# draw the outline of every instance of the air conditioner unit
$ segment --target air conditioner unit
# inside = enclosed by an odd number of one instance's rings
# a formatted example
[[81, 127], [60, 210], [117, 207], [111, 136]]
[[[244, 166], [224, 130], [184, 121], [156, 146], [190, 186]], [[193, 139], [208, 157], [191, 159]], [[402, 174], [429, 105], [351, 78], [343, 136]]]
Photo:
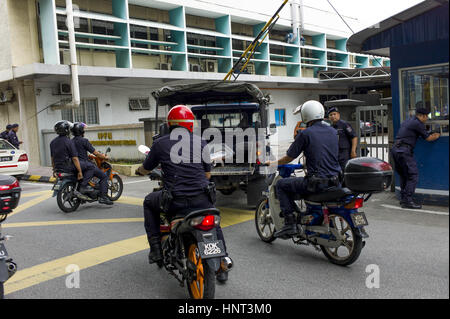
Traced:
[[62, 95], [71, 95], [72, 93], [72, 91], [71, 84], [65, 83], [59, 83], [59, 94]]
[[201, 72], [201, 66], [198, 64], [190, 64], [190, 71], [193, 72]]
[[216, 60], [205, 60], [206, 72], [210, 72], [217, 73], [218, 71], [218, 64]]
[[169, 63], [159, 63], [159, 69], [162, 70], [171, 70], [171, 64]]
[[13, 99], [14, 95], [14, 94], [13, 90], [5, 90], [0, 92], [0, 103], [5, 103], [9, 102]]

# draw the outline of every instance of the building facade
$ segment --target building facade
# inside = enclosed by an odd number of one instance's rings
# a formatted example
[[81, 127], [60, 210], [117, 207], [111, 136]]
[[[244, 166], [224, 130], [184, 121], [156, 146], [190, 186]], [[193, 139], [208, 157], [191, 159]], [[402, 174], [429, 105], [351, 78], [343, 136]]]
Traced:
[[[71, 83], [70, 58], [65, 0], [5, 0], [0, 3], [0, 34], [5, 44], [0, 47], [0, 92], [12, 92], [0, 104], [0, 126], [15, 122], [20, 123], [22, 139], [34, 165], [50, 165], [48, 144], [53, 135], [52, 129], [55, 122], [62, 119], [86, 122], [89, 127], [87, 136], [101, 148], [111, 144], [114, 158], [130, 159], [139, 157], [135, 144], [144, 143], [143, 125], [138, 119], [155, 116], [155, 102], [150, 95], [153, 90], [170, 83], [180, 84], [194, 81], [221, 80], [263, 27], [274, 12], [263, 13], [243, 8], [209, 3], [205, 1], [157, 0], [73, 0], [76, 49], [81, 97], [80, 107], [73, 109], [61, 107], [63, 101], [71, 99]], [[264, 40], [239, 80], [255, 83], [266, 93], [272, 96], [270, 121], [277, 124], [279, 141], [291, 141], [297, 120], [292, 111], [305, 100], [341, 98], [347, 94], [347, 87], [329, 87], [317, 78], [318, 71], [389, 66], [389, 59], [348, 52], [346, 48], [348, 33], [336, 14], [298, 1], [299, 13], [286, 5], [276, 26]], [[302, 27], [301, 37], [297, 36], [293, 27], [298, 24]], [[298, 16], [305, 17], [299, 23]], [[282, 2], [273, 6], [275, 10]]]

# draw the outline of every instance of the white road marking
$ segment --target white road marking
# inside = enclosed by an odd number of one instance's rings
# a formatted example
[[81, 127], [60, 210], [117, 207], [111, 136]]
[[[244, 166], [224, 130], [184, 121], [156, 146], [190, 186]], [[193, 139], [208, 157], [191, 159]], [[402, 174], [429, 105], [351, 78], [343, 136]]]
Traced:
[[449, 216], [449, 213], [445, 212], [434, 211], [419, 209], [408, 209], [395, 206], [391, 205], [382, 204], [381, 206], [385, 207], [386, 208], [395, 209], [405, 211], [410, 211], [419, 213], [423, 213], [439, 215]]
[[19, 180], [20, 185], [25, 185], [42, 186], [53, 187], [54, 184], [52, 183], [47, 183], [31, 182], [20, 182]]
[[153, 182], [149, 179], [144, 179], [146, 180], [142, 180], [130, 182], [122, 183], [125, 185], [137, 183], [146, 182]]

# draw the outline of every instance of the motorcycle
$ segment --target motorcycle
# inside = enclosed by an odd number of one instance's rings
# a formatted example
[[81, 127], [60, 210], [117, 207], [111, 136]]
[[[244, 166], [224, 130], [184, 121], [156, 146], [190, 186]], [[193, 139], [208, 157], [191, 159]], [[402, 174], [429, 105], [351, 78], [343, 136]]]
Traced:
[[[76, 211], [81, 204], [90, 203], [98, 201], [100, 193], [99, 179], [94, 176], [89, 182], [89, 184], [94, 190], [88, 194], [82, 194], [79, 190], [80, 184], [77, 178], [77, 174], [58, 172], [56, 174], [57, 179], [52, 189], [53, 191], [53, 197], [56, 197], [58, 206], [63, 212], [68, 213]], [[123, 191], [123, 183], [121, 178], [118, 173], [112, 170], [112, 166], [106, 161], [91, 155], [90, 159], [95, 161], [96, 165], [106, 173], [108, 177], [108, 191], [107, 195], [113, 202], [119, 199]], [[112, 150], [108, 147], [105, 153], [105, 155]]]
[[21, 189], [17, 179], [11, 176], [0, 175], [0, 299], [4, 299], [4, 283], [15, 274], [17, 270], [17, 266], [9, 256], [5, 246], [6, 241], [12, 238], [12, 236], [2, 235], [2, 227], [1, 223], [5, 221], [7, 217], [18, 205], [20, 198]]
[[[350, 265], [356, 261], [365, 245], [365, 241], [369, 236], [364, 229], [368, 224], [365, 214], [362, 210], [364, 203], [372, 196], [373, 191], [355, 192], [347, 188], [333, 187], [324, 192], [303, 196], [303, 200], [296, 200], [296, 209], [294, 213], [296, 217], [298, 233], [293, 236], [289, 236], [281, 239], [292, 239], [296, 245], [311, 245], [318, 251], [322, 251], [329, 261], [334, 264], [344, 266]], [[278, 174], [272, 174], [269, 178], [269, 189], [263, 193], [263, 197], [257, 206], [255, 214], [255, 223], [257, 232], [261, 240], [267, 243], [272, 243], [276, 238], [273, 234], [284, 226], [284, 217], [281, 212], [279, 201], [276, 194], [275, 186], [280, 179], [290, 177], [295, 171], [303, 168], [303, 164], [289, 164], [278, 166]], [[346, 180], [346, 185], [352, 185], [352, 180]], [[386, 181], [382, 188], [387, 188]], [[361, 175], [350, 175], [348, 176], [362, 176]]]
[[[197, 299], [210, 299], [214, 298], [215, 292], [215, 285], [216, 275], [219, 270], [228, 271], [232, 268], [233, 264], [231, 260], [226, 254], [223, 241], [218, 239], [216, 229], [220, 224], [220, 211], [214, 207], [209, 209], [195, 210], [190, 211], [187, 215], [177, 215], [177, 212], [169, 212], [168, 215], [174, 217], [168, 220], [166, 216], [162, 215], [160, 229], [163, 260], [157, 264], [160, 268], [164, 267], [169, 273], [176, 278], [182, 288], [186, 285], [190, 298]], [[164, 180], [163, 172], [159, 169], [155, 169], [149, 173], [150, 180], [159, 181], [159, 187], [154, 189], [153, 192], [163, 188]], [[148, 147], [141, 145], [138, 150], [145, 155], [151, 150]], [[148, 172], [138, 172], [143, 175]]]

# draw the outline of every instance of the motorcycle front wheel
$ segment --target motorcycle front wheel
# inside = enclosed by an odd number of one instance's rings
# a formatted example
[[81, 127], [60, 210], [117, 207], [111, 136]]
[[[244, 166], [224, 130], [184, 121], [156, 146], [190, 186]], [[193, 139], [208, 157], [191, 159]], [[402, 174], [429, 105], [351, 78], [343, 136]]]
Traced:
[[123, 191], [123, 182], [120, 176], [118, 175], [113, 175], [112, 179], [108, 179], [108, 197], [109, 197], [111, 201], [115, 201], [119, 199]]
[[77, 210], [81, 203], [79, 199], [74, 195], [75, 185], [72, 183], [68, 183], [63, 186], [63, 188], [58, 191], [57, 196], [57, 202], [58, 206], [62, 211], [66, 213], [70, 213], [75, 211]]
[[277, 238], [274, 237], [275, 229], [275, 225], [270, 214], [269, 208], [267, 207], [267, 203], [268, 199], [264, 198], [258, 203], [255, 214], [255, 224], [257, 232], [261, 240], [267, 243], [273, 242]]
[[359, 257], [361, 253], [363, 246], [363, 241], [361, 236], [357, 233], [355, 231], [343, 217], [335, 214], [329, 214], [330, 228], [333, 228], [339, 232], [344, 238], [344, 242], [341, 246], [336, 248], [332, 248], [324, 246], [321, 246], [321, 250], [330, 262], [337, 265], [343, 266], [347, 266], [355, 262]]
[[192, 240], [187, 246], [187, 259], [191, 262], [196, 266], [196, 270], [192, 274], [191, 282], [187, 278], [187, 288], [191, 299], [213, 299], [215, 294], [215, 270], [210, 267], [205, 261], [201, 259], [197, 243], [196, 241]]

